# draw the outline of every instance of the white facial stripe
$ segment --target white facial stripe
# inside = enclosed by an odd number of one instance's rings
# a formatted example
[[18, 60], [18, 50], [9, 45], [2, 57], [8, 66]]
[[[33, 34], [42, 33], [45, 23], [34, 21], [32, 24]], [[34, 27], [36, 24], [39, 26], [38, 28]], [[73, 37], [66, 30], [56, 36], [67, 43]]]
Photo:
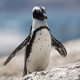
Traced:
[[[40, 10], [41, 11], [40, 7], [39, 9], [40, 6], [35, 6], [32, 11], [33, 12], [36, 8], [36, 10]], [[45, 10], [45, 7], [41, 6], [44, 10]]]
[[41, 7], [44, 9], [45, 11], [45, 7]]
[[36, 8], [36, 10], [40, 10], [41, 12], [41, 9], [39, 7], [35, 6], [32, 11], [33, 12]]

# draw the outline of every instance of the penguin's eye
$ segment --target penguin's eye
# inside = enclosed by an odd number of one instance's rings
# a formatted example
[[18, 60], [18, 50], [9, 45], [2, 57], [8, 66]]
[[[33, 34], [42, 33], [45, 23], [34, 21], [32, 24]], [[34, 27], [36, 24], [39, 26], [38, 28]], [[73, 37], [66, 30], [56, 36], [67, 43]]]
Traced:
[[40, 13], [40, 10], [36, 10], [37, 13]]

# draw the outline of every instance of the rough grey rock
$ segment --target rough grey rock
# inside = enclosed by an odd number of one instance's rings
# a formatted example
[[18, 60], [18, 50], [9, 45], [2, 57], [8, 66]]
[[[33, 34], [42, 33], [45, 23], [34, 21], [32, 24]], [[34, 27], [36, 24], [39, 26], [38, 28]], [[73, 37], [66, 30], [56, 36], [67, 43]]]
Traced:
[[25, 80], [23, 79], [30, 80], [80, 80], [80, 63], [76, 63], [78, 64], [73, 64], [69, 66], [63, 67], [54, 68], [49, 70], [42, 71], [38, 72], [34, 72], [31, 74], [29, 74], [24, 77], [21, 76], [17, 77], [13, 77], [6, 80]]

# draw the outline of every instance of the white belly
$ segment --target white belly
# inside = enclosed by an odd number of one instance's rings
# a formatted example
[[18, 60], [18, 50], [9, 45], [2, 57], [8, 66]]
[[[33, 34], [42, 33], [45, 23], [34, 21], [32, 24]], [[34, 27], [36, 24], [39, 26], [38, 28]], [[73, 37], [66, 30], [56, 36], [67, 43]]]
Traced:
[[51, 37], [49, 31], [46, 29], [42, 29], [42, 30], [37, 32], [36, 35], [36, 36], [33, 43], [31, 52], [29, 57], [27, 61], [27, 68], [28, 72], [31, 72], [43, 70], [47, 67], [49, 61], [51, 49]]

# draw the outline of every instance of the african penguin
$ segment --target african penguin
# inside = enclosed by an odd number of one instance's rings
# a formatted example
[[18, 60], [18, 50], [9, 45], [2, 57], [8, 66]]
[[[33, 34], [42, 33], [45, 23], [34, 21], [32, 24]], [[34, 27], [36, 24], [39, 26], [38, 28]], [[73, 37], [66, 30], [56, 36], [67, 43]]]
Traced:
[[51, 50], [51, 47], [54, 47], [61, 55], [65, 57], [67, 54], [67, 52], [64, 46], [57, 40], [53, 37], [51, 33], [46, 20], [47, 18], [45, 10], [46, 9], [42, 6], [35, 6], [32, 11], [32, 25], [30, 31], [30, 32], [27, 38], [16, 48], [8, 58], [4, 64], [5, 66], [15, 55], [15, 54], [25, 46], [26, 47], [25, 50], [25, 55], [24, 68], [23, 75], [26, 75], [28, 71], [30, 73], [31, 73], [35, 71], [40, 71], [45, 70], [49, 62]]

